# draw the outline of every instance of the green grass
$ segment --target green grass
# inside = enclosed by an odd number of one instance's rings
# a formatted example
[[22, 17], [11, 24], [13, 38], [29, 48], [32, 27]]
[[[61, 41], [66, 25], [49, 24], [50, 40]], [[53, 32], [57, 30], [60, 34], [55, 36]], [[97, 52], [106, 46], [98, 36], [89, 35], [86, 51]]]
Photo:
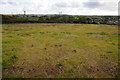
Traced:
[[3, 77], [9, 77], [14, 78], [15, 74], [19, 74], [21, 76], [19, 77], [30, 78], [38, 77], [49, 78], [101, 78], [111, 78], [116, 76], [116, 72], [115, 69], [117, 68], [118, 54], [118, 26], [112, 25], [107, 25], [85, 24], [47, 24], [41, 23], [43, 24], [4, 24], [2, 33], [3, 37], [2, 48], [3, 46]]

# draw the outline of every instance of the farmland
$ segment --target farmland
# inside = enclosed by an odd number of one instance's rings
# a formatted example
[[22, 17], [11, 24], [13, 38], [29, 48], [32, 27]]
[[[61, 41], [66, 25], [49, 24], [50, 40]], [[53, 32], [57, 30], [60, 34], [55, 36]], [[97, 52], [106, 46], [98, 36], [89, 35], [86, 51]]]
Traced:
[[3, 24], [2, 27], [3, 28], [2, 32], [3, 62], [3, 78], [112, 78], [117, 77], [118, 54], [118, 27], [117, 25], [89, 24], [78, 24], [48, 23], [22, 23], [20, 24]]

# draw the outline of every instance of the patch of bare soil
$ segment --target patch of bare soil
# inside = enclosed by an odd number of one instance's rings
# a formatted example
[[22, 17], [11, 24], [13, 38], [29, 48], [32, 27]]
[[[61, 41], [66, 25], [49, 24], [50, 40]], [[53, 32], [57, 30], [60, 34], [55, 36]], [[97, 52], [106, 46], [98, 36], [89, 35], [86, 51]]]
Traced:
[[63, 70], [64, 66], [61, 66], [49, 64], [44, 64], [46, 65], [41, 66], [43, 72], [45, 72], [47, 77], [54, 77], [59, 74], [63, 72]]
[[40, 74], [44, 75], [42, 77], [54, 78], [55, 76], [63, 72], [63, 70], [64, 66], [59, 66], [46, 63], [47, 64], [41, 65], [37, 65], [39, 66], [36, 65], [31, 67], [30, 68], [28, 64], [28, 67], [14, 66], [12, 66], [8, 68], [4, 69], [4, 71], [6, 74], [7, 75], [11, 74], [14, 75], [18, 74], [23, 76], [27, 78], [32, 77], [32, 79], [35, 75]]
[[78, 35], [68, 34], [70, 35], [66, 35], [66, 37], [80, 37]]
[[[115, 78], [117, 75], [118, 69], [118, 65], [117, 61], [112, 60], [110, 57], [111, 56], [100, 54], [99, 52], [94, 54], [87, 52], [89, 53], [85, 52], [84, 54], [80, 54], [84, 56], [82, 57], [86, 60], [84, 64], [83, 65], [83, 69], [84, 67], [83, 72], [85, 70], [90, 77], [97, 78]], [[86, 48], [84, 51], [88, 51]]]
[[99, 64], [99, 65], [102, 70], [103, 71], [109, 75], [113, 77], [116, 77], [117, 73], [118, 65], [118, 63], [109, 59], [110, 58], [105, 55], [101, 55], [99, 56], [103, 59], [101, 64]]
[[[92, 77], [97, 78], [115, 78], [117, 75], [118, 66], [117, 62], [115, 62], [109, 59], [109, 57], [104, 55], [101, 55], [100, 58], [101, 58], [100, 62], [99, 60], [97, 64], [97, 61], [92, 61], [94, 60], [87, 61], [83, 67], [87, 70]], [[107, 76], [103, 76], [102, 72], [103, 73]], [[97, 75], [99, 74], [102, 75], [102, 76]]]
[[[24, 48], [20, 51], [18, 55], [20, 56], [19, 58], [14, 64], [7, 68], [3, 70], [3, 72], [4, 70], [3, 75], [5, 74], [6, 75], [15, 75], [17, 74], [22, 76], [26, 78], [30, 78], [31, 76], [31, 78], [35, 77], [35, 75], [41, 74], [42, 76], [43, 77], [47, 78], [46, 77], [50, 78], [48, 77], [52, 78], [56, 76], [58, 74], [62, 73], [63, 71], [64, 66], [60, 65], [61, 66], [57, 65], [54, 65], [47, 62], [51, 62], [49, 61], [45, 61], [43, 57], [45, 57], [44, 55], [40, 54], [36, 54], [31, 51], [32, 52], [26, 53], [21, 53], [25, 51], [23, 50], [27, 50], [27, 47], [22, 47]], [[58, 58], [63, 56], [63, 54], [57, 53], [55, 54], [58, 54], [58, 57], [54, 55], [51, 56], [54, 58]], [[55, 45], [54, 48], [57, 48], [58, 51], [59, 47], [61, 51], [62, 51], [61, 47], [63, 46], [59, 44]], [[45, 52], [47, 49], [48, 48], [44, 48]], [[42, 57], [39, 56], [44, 56]], [[40, 77], [41, 77], [41, 76], [37, 76]], [[43, 58], [43, 62], [42, 60]]]

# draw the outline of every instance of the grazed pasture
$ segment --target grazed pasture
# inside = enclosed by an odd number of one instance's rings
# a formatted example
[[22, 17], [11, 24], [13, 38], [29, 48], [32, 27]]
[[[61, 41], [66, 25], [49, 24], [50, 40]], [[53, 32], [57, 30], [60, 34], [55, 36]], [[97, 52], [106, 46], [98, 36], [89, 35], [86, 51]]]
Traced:
[[69, 78], [110, 78], [117, 77], [118, 47], [118, 26], [112, 25], [107, 25], [85, 24], [47, 24], [41, 23], [43, 24], [4, 24], [3, 27], [2, 36], [3, 40], [2, 44], [3, 50], [3, 77], [6, 78]]

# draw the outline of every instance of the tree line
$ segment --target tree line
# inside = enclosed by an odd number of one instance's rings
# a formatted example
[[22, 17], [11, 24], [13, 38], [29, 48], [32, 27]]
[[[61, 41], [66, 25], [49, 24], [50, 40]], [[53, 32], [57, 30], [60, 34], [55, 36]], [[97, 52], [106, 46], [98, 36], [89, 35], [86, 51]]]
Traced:
[[75, 23], [90, 24], [105, 24], [118, 25], [120, 20], [119, 16], [82, 16], [68, 15], [2, 15], [2, 22], [3, 24], [14, 23]]

